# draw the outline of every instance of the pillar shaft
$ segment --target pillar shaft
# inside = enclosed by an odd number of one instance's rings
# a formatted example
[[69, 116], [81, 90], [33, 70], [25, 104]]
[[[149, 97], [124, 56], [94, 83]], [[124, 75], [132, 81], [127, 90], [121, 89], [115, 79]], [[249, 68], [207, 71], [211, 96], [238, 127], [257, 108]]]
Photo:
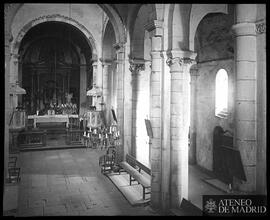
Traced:
[[93, 84], [96, 84], [96, 86], [98, 82], [97, 81], [97, 73], [98, 75], [97, 71], [98, 69], [97, 68], [98, 64], [97, 61], [95, 61], [92, 63], [93, 69]]
[[235, 186], [241, 190], [251, 192], [255, 190], [256, 184], [256, 151], [257, 147], [256, 128], [256, 42], [255, 23], [254, 25], [256, 6], [242, 4], [236, 6], [236, 19], [237, 23], [233, 27], [233, 31], [235, 32], [236, 42], [236, 57], [235, 61], [236, 73], [236, 84], [235, 113], [235, 143], [240, 152], [247, 180], [245, 183], [237, 185]]
[[119, 162], [123, 160], [125, 151], [124, 148], [124, 115], [124, 63], [125, 53], [123, 45], [121, 45], [119, 49], [117, 51], [116, 71], [117, 75], [117, 107], [116, 111], [118, 123], [118, 128], [120, 132], [120, 143], [121, 147], [117, 149], [117, 162]]
[[104, 62], [103, 63], [103, 87], [102, 85], [103, 91], [103, 98], [105, 114], [106, 120], [107, 125], [109, 121], [110, 108], [109, 107], [111, 103], [109, 97], [109, 81], [108, 83], [109, 75], [109, 67], [111, 64], [112, 63]]
[[190, 68], [190, 80], [191, 78], [190, 85], [190, 125], [189, 136], [190, 140], [189, 153], [189, 164], [196, 164], [196, 136], [197, 130], [196, 132], [197, 117], [196, 119], [197, 111], [196, 112], [197, 105], [196, 107], [197, 99], [197, 85], [198, 70], [195, 64], [191, 70]]
[[170, 116], [171, 110], [171, 104], [170, 106], [171, 96], [170, 92], [171, 88], [171, 76], [168, 65], [166, 65], [167, 56], [166, 51], [161, 51], [162, 61], [163, 66], [162, 81], [162, 108], [161, 110], [162, 120], [161, 155], [161, 197], [162, 211], [163, 209], [164, 215], [168, 214], [170, 207], [170, 202], [171, 198], [170, 191], [170, 178], [171, 172], [170, 168], [171, 162], [171, 154], [170, 149], [171, 139], [170, 122], [171, 114]]
[[152, 42], [151, 60], [152, 62], [151, 68], [150, 85], [150, 119], [153, 131], [153, 135], [150, 153], [152, 178], [151, 179], [151, 205], [154, 207], [160, 207], [161, 195], [161, 168], [162, 164], [161, 159], [161, 138], [162, 134], [161, 127], [161, 73], [161, 67], [162, 61], [160, 52], [161, 50], [161, 37], [157, 36], [151, 38]]
[[85, 103], [87, 101], [86, 96], [87, 88], [86, 90], [87, 86], [86, 84], [87, 80], [87, 67], [86, 65], [82, 65], [81, 67], [80, 65], [80, 110], [79, 114], [82, 115], [84, 114], [82, 113], [84, 113], [86, 109], [81, 106], [83, 106], [82, 103]]
[[8, 167], [9, 149], [9, 123], [11, 111], [9, 99], [10, 91], [10, 60], [9, 43], [8, 39], [9, 41], [10, 36], [9, 34], [5, 34], [5, 94], [5, 123], [4, 127], [5, 131], [4, 142], [4, 181], [7, 177], [8, 173]]
[[183, 198], [188, 199], [188, 137], [190, 122], [190, 78], [187, 66], [187, 63], [191, 61], [190, 57], [194, 54], [188, 51], [172, 50], [169, 55], [170, 57], [167, 62], [170, 67], [171, 79], [171, 148], [171, 206], [175, 208], [179, 207]]

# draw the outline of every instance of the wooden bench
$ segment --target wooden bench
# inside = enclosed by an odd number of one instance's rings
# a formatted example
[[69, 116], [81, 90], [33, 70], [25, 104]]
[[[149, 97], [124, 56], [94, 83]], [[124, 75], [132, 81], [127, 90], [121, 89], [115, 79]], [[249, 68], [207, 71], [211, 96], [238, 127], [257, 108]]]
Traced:
[[115, 164], [115, 155], [113, 154], [106, 154], [102, 156], [99, 159], [99, 165], [101, 168], [101, 173], [111, 172], [112, 171]]
[[8, 168], [8, 182], [11, 183], [18, 183], [20, 180], [20, 168], [14, 167], [10, 168]]
[[151, 170], [147, 167], [135, 159], [135, 158], [128, 154], [126, 154], [126, 161], [123, 161], [119, 163], [119, 164], [122, 169], [118, 171], [120, 175], [121, 171], [124, 171], [128, 173], [130, 178], [130, 186], [134, 180], [135, 181], [136, 181], [142, 186], [143, 190], [143, 200], [145, 200], [145, 196], [146, 194], [150, 194], [151, 183], [151, 179], [142, 174], [141, 171], [142, 170], [149, 175], [151, 175]]
[[15, 156], [9, 156], [8, 167], [9, 168], [15, 168], [16, 166], [17, 161], [17, 157]]

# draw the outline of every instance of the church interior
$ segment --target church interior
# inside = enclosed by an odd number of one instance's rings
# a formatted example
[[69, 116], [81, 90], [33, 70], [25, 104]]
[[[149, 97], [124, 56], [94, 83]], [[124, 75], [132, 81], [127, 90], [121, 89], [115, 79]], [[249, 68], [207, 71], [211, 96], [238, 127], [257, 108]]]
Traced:
[[4, 5], [5, 74], [4, 81], [5, 107], [3, 163], [3, 215], [25, 216], [110, 215], [202, 215], [202, 195], [267, 195], [266, 120], [266, 4], [137, 4], [13, 3]]

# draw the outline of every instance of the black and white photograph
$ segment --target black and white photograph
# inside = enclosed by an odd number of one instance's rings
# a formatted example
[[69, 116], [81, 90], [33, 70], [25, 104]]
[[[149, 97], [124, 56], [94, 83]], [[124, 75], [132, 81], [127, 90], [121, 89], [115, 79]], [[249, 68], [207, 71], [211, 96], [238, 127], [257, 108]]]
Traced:
[[4, 119], [2, 128], [3, 194], [3, 216], [23, 217], [88, 216], [264, 216], [268, 215], [267, 202], [267, 88], [266, 65], [266, 13], [268, 6], [267, 2], [239, 3], [231, 1], [202, 3], [196, 2], [119, 3], [103, 2], [44, 3], [3, 3], [4, 20], [4, 67], [2, 97]]

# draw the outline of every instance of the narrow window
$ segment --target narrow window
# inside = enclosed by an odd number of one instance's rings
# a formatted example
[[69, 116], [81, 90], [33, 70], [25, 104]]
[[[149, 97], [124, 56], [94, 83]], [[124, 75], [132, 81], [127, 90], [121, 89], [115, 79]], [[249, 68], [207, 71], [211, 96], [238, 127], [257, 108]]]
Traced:
[[224, 118], [227, 117], [228, 113], [228, 75], [226, 70], [222, 69], [221, 69], [217, 72], [216, 79], [216, 85], [215, 104], [215, 115], [218, 117]]

